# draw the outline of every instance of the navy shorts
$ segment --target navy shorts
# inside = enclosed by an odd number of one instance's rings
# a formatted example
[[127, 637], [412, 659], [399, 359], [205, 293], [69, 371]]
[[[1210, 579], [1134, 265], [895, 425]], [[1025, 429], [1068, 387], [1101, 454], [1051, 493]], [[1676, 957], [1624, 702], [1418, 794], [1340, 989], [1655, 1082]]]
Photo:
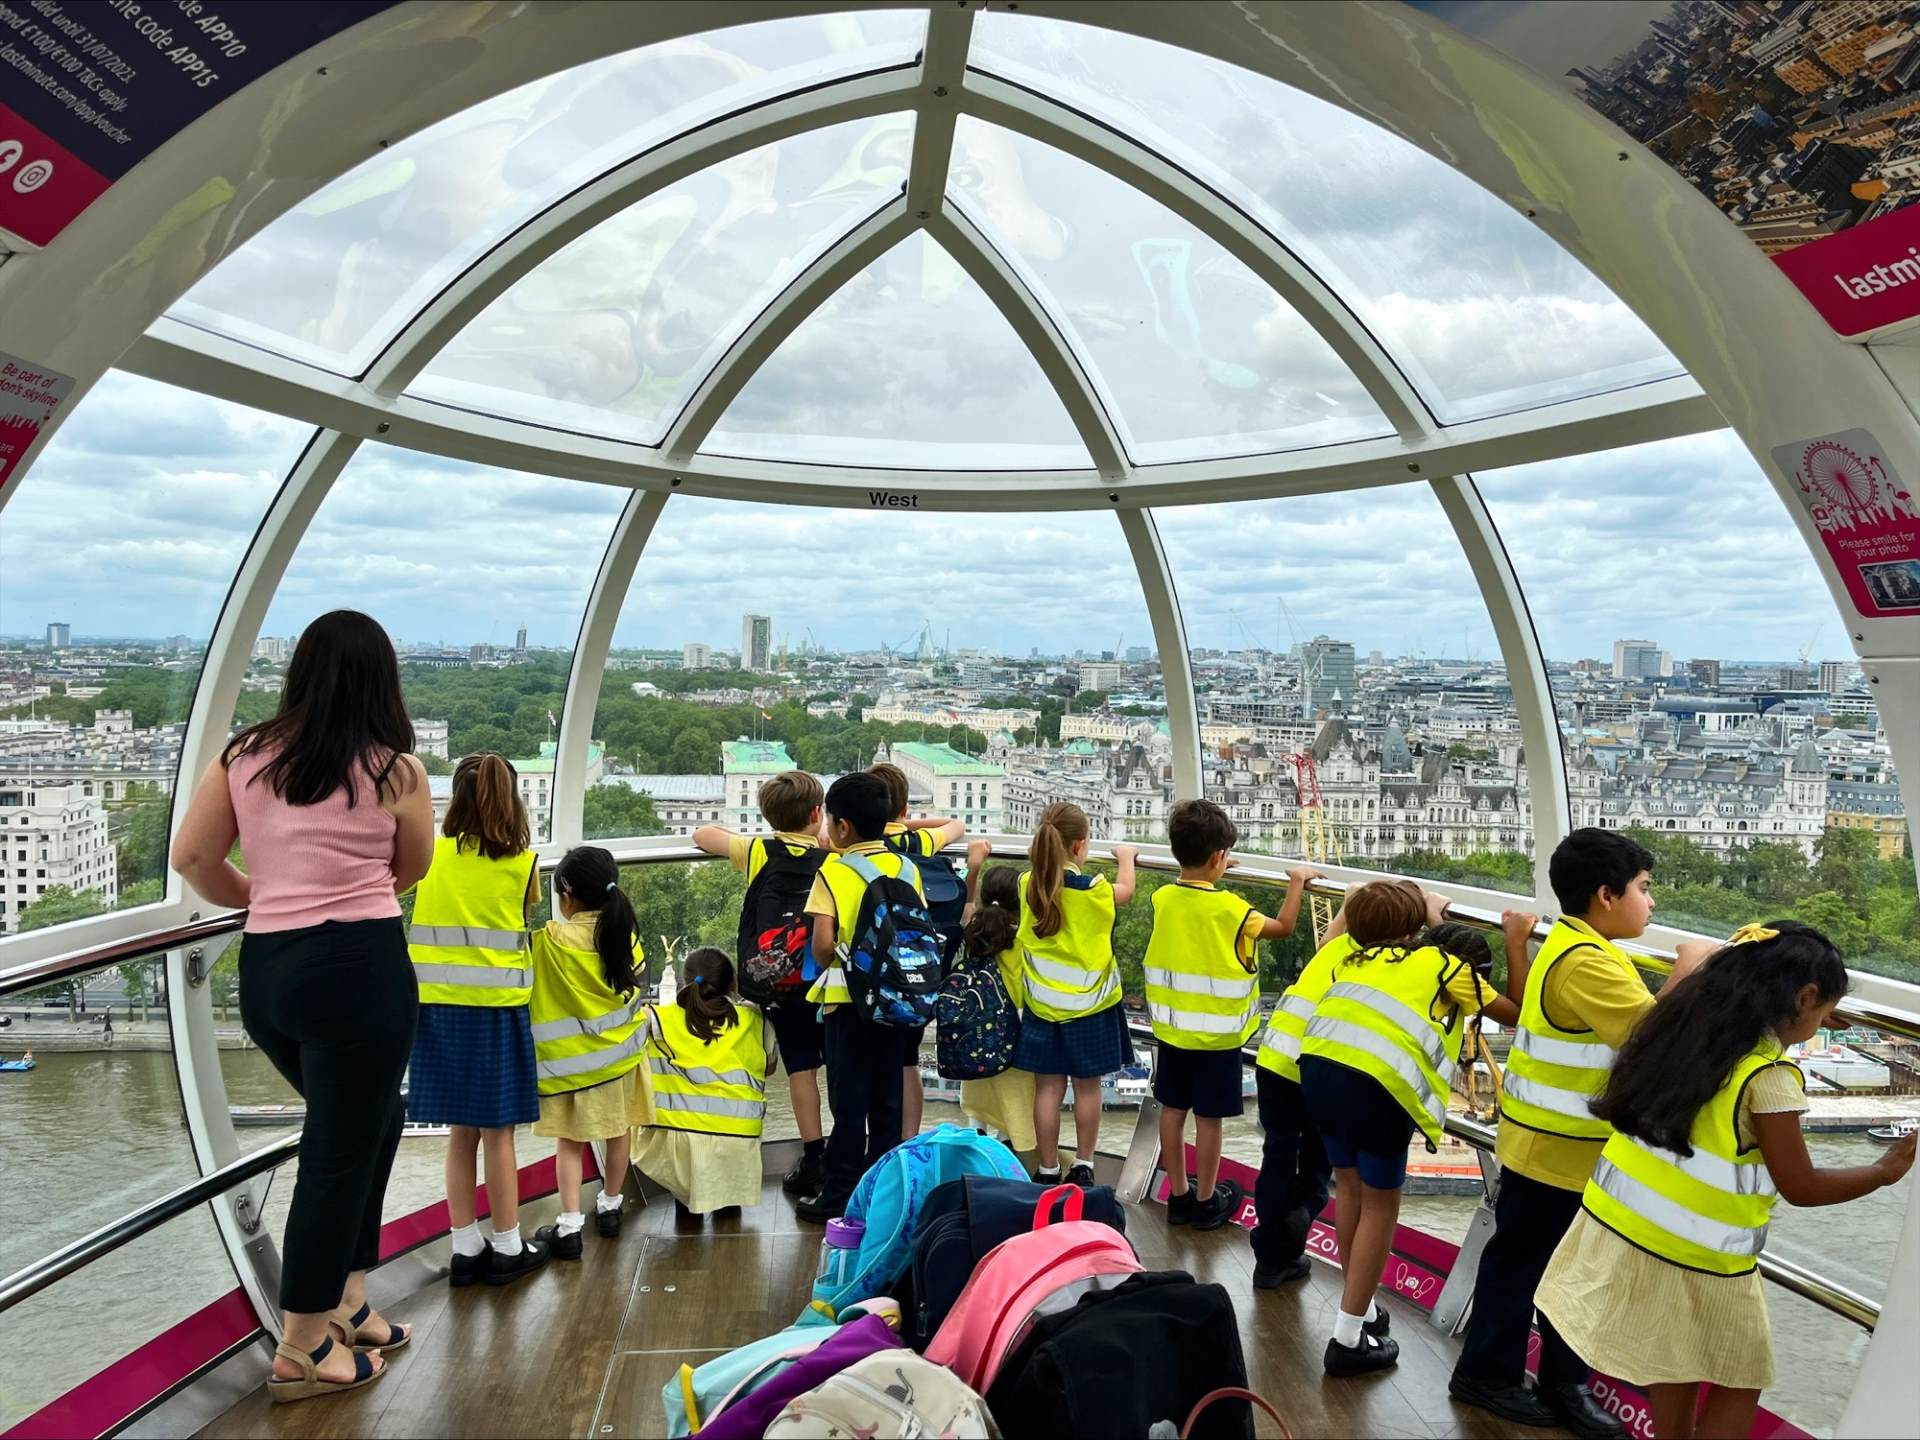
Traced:
[[1210, 1051], [1185, 1049], [1161, 1040], [1157, 1045], [1152, 1084], [1153, 1097], [1163, 1106], [1210, 1118], [1238, 1117], [1244, 1113], [1241, 1053], [1237, 1048]]
[[817, 1003], [798, 996], [765, 1006], [766, 1018], [774, 1033], [780, 1054], [781, 1062], [789, 1076], [816, 1070], [824, 1063], [824, 1032]]
[[1365, 1073], [1320, 1056], [1301, 1057], [1301, 1083], [1307, 1115], [1321, 1138], [1329, 1163], [1335, 1169], [1358, 1169], [1363, 1185], [1379, 1190], [1397, 1190], [1404, 1185], [1410, 1144], [1416, 1129], [1414, 1119], [1380, 1083]]

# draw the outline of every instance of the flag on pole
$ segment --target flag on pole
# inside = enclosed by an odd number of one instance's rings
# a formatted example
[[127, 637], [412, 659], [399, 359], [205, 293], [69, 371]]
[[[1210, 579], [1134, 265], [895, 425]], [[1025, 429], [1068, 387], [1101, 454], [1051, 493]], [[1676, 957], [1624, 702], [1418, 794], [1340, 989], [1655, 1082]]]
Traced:
[[771, 721], [773, 717], [769, 713], [762, 709], [759, 713], [760, 713], [762, 719], [769, 721]]
[[550, 708], [547, 714], [550, 727], [557, 726], [557, 721]]

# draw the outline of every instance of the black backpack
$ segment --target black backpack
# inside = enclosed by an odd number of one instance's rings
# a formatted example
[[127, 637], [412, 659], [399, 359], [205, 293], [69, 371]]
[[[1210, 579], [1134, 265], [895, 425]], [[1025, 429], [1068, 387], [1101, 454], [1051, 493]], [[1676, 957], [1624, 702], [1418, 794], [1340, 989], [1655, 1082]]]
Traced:
[[904, 831], [884, 837], [889, 849], [910, 858], [919, 870], [927, 911], [943, 939], [943, 959], [950, 965], [957, 951], [963, 927], [966, 890], [950, 858], [943, 854], [923, 856], [916, 847], [917, 831]]
[[797, 849], [778, 839], [760, 838], [766, 858], [744, 896], [737, 943], [738, 981], [742, 997], [759, 1004], [776, 1003], [802, 994], [811, 966], [812, 918], [805, 909], [813, 882], [829, 852], [816, 846]]
[[[1202, 1398], [1220, 1387], [1247, 1387], [1247, 1374], [1233, 1302], [1222, 1285], [1197, 1282], [1185, 1271], [1134, 1273], [1112, 1289], [1085, 1293], [1071, 1309], [1038, 1317], [1006, 1357], [985, 1397], [1006, 1440], [1053, 1440], [1060, 1435], [1143, 1436], [1159, 1421], [1179, 1427]], [[1252, 1410], [1245, 1400], [1217, 1401], [1200, 1415], [1193, 1432], [1197, 1440], [1253, 1440]]]
[[865, 888], [852, 936], [842, 941], [841, 960], [851, 1003], [861, 1019], [888, 1027], [921, 1028], [933, 1019], [935, 998], [943, 977], [943, 938], [932, 921], [915, 883], [915, 862], [902, 855], [898, 876], [885, 875], [866, 854], [848, 852], [838, 858], [864, 880]]

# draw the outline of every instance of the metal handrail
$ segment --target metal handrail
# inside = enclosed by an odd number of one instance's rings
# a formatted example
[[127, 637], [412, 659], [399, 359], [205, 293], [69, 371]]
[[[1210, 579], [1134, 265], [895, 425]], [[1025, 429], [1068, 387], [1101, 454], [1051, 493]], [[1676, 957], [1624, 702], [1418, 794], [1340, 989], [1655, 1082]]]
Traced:
[[0, 998], [76, 977], [170, 949], [190, 946], [239, 930], [247, 917], [243, 909], [192, 920], [170, 929], [110, 942], [0, 971]]
[[36, 1261], [0, 1281], [0, 1315], [76, 1271], [245, 1182], [296, 1157], [301, 1136], [291, 1134], [152, 1201]]

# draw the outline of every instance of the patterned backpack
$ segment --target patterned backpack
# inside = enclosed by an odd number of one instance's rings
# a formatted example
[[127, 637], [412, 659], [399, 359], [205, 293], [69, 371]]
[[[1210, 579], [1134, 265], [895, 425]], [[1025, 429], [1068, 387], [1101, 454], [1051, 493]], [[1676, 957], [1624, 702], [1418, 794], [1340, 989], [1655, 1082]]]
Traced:
[[864, 853], [850, 852], [838, 857], [866, 884], [852, 937], [841, 952], [844, 977], [854, 1011], [863, 1019], [879, 1025], [913, 1029], [927, 1025], [933, 1017], [934, 999], [943, 978], [942, 937], [928, 914], [916, 883], [917, 869], [909, 859], [901, 855], [898, 875], [886, 875]]
[[965, 955], [942, 984], [933, 1009], [937, 1030], [937, 1073], [943, 1078], [963, 1080], [985, 1079], [1003, 1072], [1011, 1065], [1020, 1030], [1020, 1016], [993, 954]]

